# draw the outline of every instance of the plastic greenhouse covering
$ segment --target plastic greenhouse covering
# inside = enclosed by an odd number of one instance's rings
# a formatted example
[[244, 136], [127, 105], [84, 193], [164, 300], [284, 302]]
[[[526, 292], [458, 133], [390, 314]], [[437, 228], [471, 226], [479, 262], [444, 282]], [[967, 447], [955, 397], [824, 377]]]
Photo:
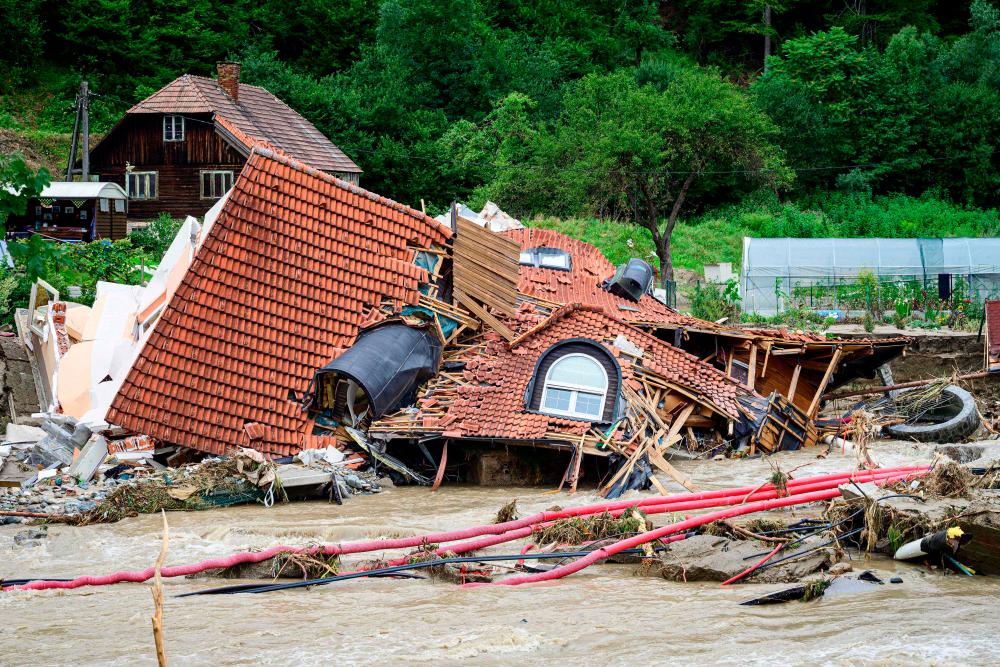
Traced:
[[817, 309], [849, 309], [857, 305], [858, 275], [870, 271], [887, 293], [904, 294], [908, 290], [962, 293], [977, 301], [1000, 296], [1000, 238], [891, 239], [881, 238], [744, 238], [741, 281], [743, 311], [771, 315], [791, 304]]

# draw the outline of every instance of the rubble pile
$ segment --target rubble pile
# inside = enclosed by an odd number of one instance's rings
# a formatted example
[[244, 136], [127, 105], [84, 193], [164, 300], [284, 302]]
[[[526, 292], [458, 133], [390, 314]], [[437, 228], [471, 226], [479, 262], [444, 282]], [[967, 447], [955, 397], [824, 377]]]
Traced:
[[299, 456], [279, 465], [253, 449], [239, 448], [230, 456], [205, 457], [193, 463], [164, 464], [178, 459], [177, 447], [156, 449], [151, 438], [129, 437], [110, 440], [69, 418], [58, 415], [43, 418], [40, 428], [10, 424], [5, 444], [0, 445], [0, 523], [14, 523], [39, 517], [82, 525], [113, 522], [129, 516], [166, 510], [198, 510], [254, 502], [267, 504], [288, 499], [289, 493], [316, 497], [327, 491], [327, 496], [339, 500], [349, 496], [379, 492], [385, 483], [370, 472], [352, 470], [344, 465], [346, 457], [337, 450], [304, 450]]

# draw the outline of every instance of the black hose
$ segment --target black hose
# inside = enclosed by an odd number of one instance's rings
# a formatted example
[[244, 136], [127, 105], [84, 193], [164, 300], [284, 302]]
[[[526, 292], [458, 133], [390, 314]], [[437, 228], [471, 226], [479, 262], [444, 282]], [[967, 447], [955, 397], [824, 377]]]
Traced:
[[[520, 560], [535, 560], [574, 557], [584, 557], [594, 550], [585, 551], [540, 553], [532, 554], [498, 555], [454, 557], [436, 559], [321, 578], [278, 584], [242, 584], [186, 593], [176, 596], [181, 597], [204, 595], [246, 593], [260, 593], [319, 585], [325, 585], [334, 582], [374, 576], [383, 576], [414, 569], [447, 564]], [[618, 553], [638, 555], [645, 553], [641, 548], [631, 548]], [[653, 550], [658, 551], [666, 550], [666, 546]]]
[[827, 542], [809, 548], [803, 551], [770, 562], [758, 568], [757, 571], [762, 571], [770, 568], [789, 560], [803, 556], [819, 549], [830, 545], [838, 541], [843, 538], [849, 537], [866, 529], [861, 527], [833, 539]]

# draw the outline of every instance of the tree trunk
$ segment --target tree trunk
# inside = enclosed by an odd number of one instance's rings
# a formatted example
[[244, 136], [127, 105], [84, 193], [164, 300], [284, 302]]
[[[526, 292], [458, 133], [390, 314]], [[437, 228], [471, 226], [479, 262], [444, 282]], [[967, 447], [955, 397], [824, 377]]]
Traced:
[[656, 252], [660, 263], [661, 271], [661, 286], [666, 290], [669, 282], [673, 280], [674, 276], [670, 246], [671, 246], [671, 237], [669, 233], [663, 233], [656, 244]]
[[671, 237], [687, 194], [700, 171], [701, 165], [696, 163], [682, 185], [673, 205], [662, 234], [654, 234], [654, 242], [656, 242], [657, 252], [661, 265], [661, 280], [665, 289], [668, 281], [674, 280], [672, 261], [670, 251]]
[[766, 4], [764, 8], [763, 18], [764, 26], [764, 44], [763, 67], [764, 74], [768, 74], [768, 59], [771, 54], [771, 35], [772, 15], [771, 4]]

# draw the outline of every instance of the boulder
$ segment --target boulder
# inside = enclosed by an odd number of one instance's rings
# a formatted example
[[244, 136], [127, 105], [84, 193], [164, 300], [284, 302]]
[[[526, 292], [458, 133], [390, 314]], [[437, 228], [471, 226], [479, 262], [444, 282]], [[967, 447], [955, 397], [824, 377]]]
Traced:
[[[698, 535], [672, 544], [668, 551], [662, 555], [658, 568], [651, 568], [670, 581], [724, 581], [733, 577], [760, 560], [773, 546], [754, 541], [739, 541], [717, 536]], [[820, 570], [828, 568], [831, 563], [831, 552], [824, 548], [815, 551], [806, 556], [751, 574], [749, 579], [756, 583], [796, 582]], [[800, 552], [820, 543], [820, 539], [807, 539], [798, 545], [788, 554]], [[777, 559], [786, 554], [778, 554], [773, 559]]]

